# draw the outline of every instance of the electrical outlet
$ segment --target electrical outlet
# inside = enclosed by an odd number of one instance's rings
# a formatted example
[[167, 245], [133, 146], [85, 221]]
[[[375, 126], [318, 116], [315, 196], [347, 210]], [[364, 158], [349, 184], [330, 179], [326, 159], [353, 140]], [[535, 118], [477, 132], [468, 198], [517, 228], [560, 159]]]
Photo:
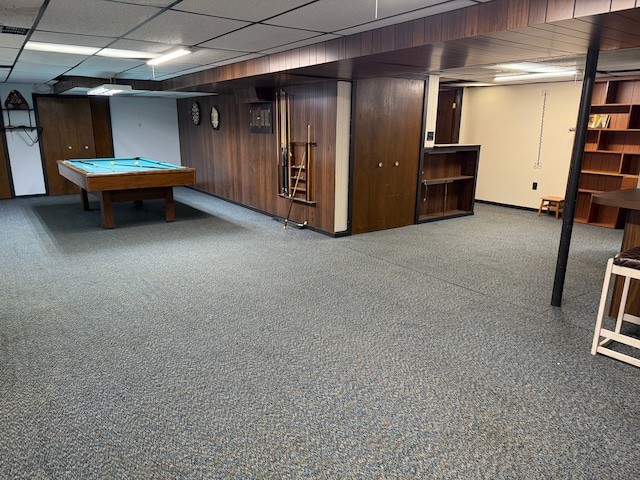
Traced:
[[533, 182], [532, 188], [533, 190], [537, 190], [538, 184], [537, 182]]

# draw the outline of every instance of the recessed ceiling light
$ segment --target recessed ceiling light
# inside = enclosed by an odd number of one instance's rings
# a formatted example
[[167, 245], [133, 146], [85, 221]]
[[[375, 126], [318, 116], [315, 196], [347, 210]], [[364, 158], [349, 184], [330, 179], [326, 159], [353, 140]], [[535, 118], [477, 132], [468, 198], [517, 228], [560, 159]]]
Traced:
[[79, 46], [60, 44], [28, 41], [24, 47], [27, 50], [61, 53], [84, 55], [93, 55], [101, 49], [96, 47]]
[[152, 59], [159, 56], [155, 53], [117, 49], [60, 44], [53, 43], [36, 42], [30, 41], [25, 44], [25, 50], [43, 51], [46, 52], [71, 54], [86, 55], [95, 55], [105, 57], [131, 59]]
[[142, 59], [152, 59], [158, 57], [158, 54], [154, 53], [137, 51], [124, 50], [120, 49], [104, 48], [95, 53], [97, 56], [101, 56], [115, 58]]
[[576, 76], [578, 72], [575, 70], [567, 70], [563, 71], [534, 73], [500, 76], [493, 77], [495, 82], [502, 82], [522, 80], [528, 80], [535, 79], [548, 78], [565, 77]]
[[181, 50], [174, 51], [162, 56], [153, 59], [147, 62], [148, 65], [157, 65], [173, 59], [191, 53], [191, 51], [184, 49], [179, 49]]
[[550, 65], [542, 63], [526, 62], [514, 62], [512, 63], [498, 64], [496, 65], [485, 67], [494, 70], [501, 70], [521, 72], [530, 72], [537, 73], [557, 71], [565, 71], [570, 68], [575, 68], [575, 65]]
[[91, 95], [110, 96], [120, 93], [124, 91], [128, 91], [132, 90], [132, 86], [130, 85], [105, 84], [100, 86], [93, 88], [87, 91], [87, 95]]

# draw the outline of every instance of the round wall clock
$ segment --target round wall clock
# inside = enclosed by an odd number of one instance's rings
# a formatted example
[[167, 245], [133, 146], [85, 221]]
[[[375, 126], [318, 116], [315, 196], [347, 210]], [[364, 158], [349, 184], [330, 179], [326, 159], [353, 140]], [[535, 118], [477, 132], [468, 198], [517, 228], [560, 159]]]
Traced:
[[194, 125], [199, 125], [200, 123], [200, 107], [198, 103], [199, 102], [193, 102], [192, 106], [191, 107], [191, 114]]
[[211, 107], [211, 125], [214, 130], [218, 130], [220, 126], [220, 117], [218, 109], [215, 105]]

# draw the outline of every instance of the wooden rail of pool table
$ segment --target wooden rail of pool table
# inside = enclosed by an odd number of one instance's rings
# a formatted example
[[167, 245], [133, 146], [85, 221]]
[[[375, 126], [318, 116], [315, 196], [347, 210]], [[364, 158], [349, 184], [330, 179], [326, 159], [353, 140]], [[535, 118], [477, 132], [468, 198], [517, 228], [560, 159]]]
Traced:
[[89, 210], [88, 192], [99, 198], [103, 224], [106, 229], [115, 227], [112, 204], [116, 202], [132, 201], [139, 202], [146, 199], [165, 198], [166, 221], [171, 222], [175, 220], [175, 211], [173, 193], [173, 186], [190, 185], [195, 184], [195, 169], [186, 167], [178, 169], [160, 169], [129, 172], [117, 172], [95, 173], [85, 171], [63, 160], [58, 160], [58, 168], [60, 175], [77, 185], [80, 189], [82, 204], [85, 211]]

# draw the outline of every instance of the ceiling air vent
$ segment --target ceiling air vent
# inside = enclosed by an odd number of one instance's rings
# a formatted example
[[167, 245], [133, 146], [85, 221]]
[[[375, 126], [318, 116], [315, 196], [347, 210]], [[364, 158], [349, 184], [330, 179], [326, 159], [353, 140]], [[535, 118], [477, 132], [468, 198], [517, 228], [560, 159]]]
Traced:
[[21, 35], [26, 36], [29, 30], [30, 29], [20, 27], [2, 26], [0, 26], [0, 33], [5, 34], [10, 34]]

